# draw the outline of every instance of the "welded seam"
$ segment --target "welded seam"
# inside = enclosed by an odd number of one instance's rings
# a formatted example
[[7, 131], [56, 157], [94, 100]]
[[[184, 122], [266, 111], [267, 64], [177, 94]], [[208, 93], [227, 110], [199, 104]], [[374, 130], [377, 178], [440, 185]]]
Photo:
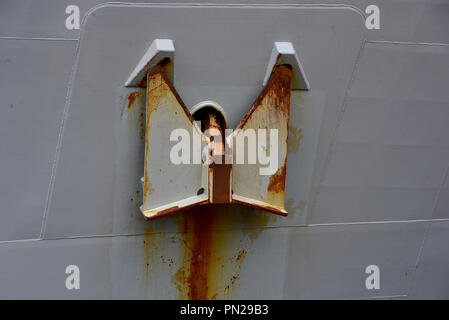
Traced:
[[325, 183], [322, 183], [321, 186], [330, 189], [338, 189], [347, 190], [351, 189], [364, 190], [415, 190], [424, 190], [431, 191], [429, 190], [434, 190], [438, 191], [439, 187], [422, 186], [405, 186], [407, 185], [402, 186], [398, 185], [388, 186], [369, 186], [347, 185], [337, 185]]
[[19, 243], [32, 242], [42, 241], [44, 239], [36, 238], [33, 238], [29, 239], [22, 239], [8, 240], [4, 240], [0, 241], [0, 245], [5, 244]]
[[[379, 143], [358, 141], [338, 140], [338, 143], [342, 145], [363, 146], [371, 146], [392, 147], [406, 147], [425, 148], [430, 149], [434, 148], [434, 149], [443, 147], [448, 147], [449, 145], [447, 144], [421, 144], [417, 143], [413, 144], [409, 143], [394, 143], [388, 142], [380, 144]], [[431, 100], [423, 100], [415, 99], [412, 101], [433, 101]], [[408, 100], [403, 100], [406, 101]]]
[[447, 180], [449, 171], [449, 162], [443, 174], [443, 178], [439, 188], [437, 192], [433, 206], [430, 220], [427, 226], [418, 252], [413, 271], [412, 278], [409, 291], [409, 295], [411, 294], [414, 287], [414, 283], [416, 276], [417, 270], [422, 257], [422, 253], [424, 249], [425, 244], [429, 236], [430, 231], [432, 226], [432, 223], [436, 221], [441, 219], [433, 219], [436, 210], [438, 205], [441, 192]]
[[367, 41], [368, 40], [364, 39], [359, 50], [353, 70], [345, 93], [343, 103], [340, 111], [337, 117], [337, 122], [332, 134], [324, 165], [323, 166], [322, 172], [316, 185], [316, 189], [313, 193], [313, 197], [309, 211], [310, 212], [314, 212], [316, 205], [317, 199], [319, 195], [320, 189], [326, 175], [333, 152], [335, 148], [336, 142], [337, 133], [343, 118], [343, 116], [347, 106], [349, 96], [349, 92], [351, 89], [355, 80], [356, 74], [358, 70], [361, 59]]
[[[333, 132], [329, 149], [327, 153], [325, 162], [322, 173], [318, 182], [310, 210], [310, 212], [313, 212], [316, 206], [316, 202], [320, 191], [321, 186], [325, 186], [324, 181], [329, 165], [331, 158], [336, 146], [337, 142], [337, 133], [343, 119], [343, 116], [347, 106], [347, 101], [349, 97], [349, 92], [352, 87], [355, 80], [355, 76], [358, 69], [363, 51], [365, 50], [366, 44], [382, 44], [405, 45], [414, 45], [437, 46], [449, 46], [449, 44], [443, 43], [410, 42], [403, 41], [373, 40], [369, 40], [365, 39], [361, 49], [357, 58], [356, 65], [353, 71], [351, 78], [350, 83], [347, 90], [345, 94], [344, 102], [341, 110], [337, 118], [337, 124]], [[350, 142], [341, 142], [344, 143], [352, 143]]]
[[[384, 220], [374, 221], [352, 222], [341, 222], [331, 223], [311, 224], [303, 226], [297, 226], [300, 227], [307, 227], [328, 226], [337, 226], [356, 225], [360, 225], [381, 224], [391, 224], [412, 223], [434, 222], [449, 221], [449, 218], [443, 218], [441, 219], [425, 219], [403, 220]], [[293, 227], [295, 226], [290, 226]]]
[[34, 40], [53, 41], [78, 41], [78, 39], [76, 38], [55, 38], [37, 37], [25, 37], [7, 36], [0, 36], [0, 40]]
[[[326, 227], [335, 227], [361, 225], [377, 225], [400, 224], [422, 223], [431, 222], [435, 223], [440, 222], [448, 222], [449, 218], [443, 218], [441, 219], [421, 219], [417, 220], [377, 221], [353, 222], [330, 223], [299, 225], [271, 226], [259, 226], [244, 228], [222, 228], [214, 229], [215, 232], [234, 231], [244, 231], [270, 229], [294, 229], [303, 228]], [[100, 238], [125, 237], [142, 236], [150, 234], [154, 235], [157, 234], [165, 234], [170, 235], [175, 234], [179, 234], [179, 231], [168, 231], [170, 232], [161, 231], [159, 232], [153, 232], [147, 233], [143, 232], [137, 233], [123, 233], [107, 234], [87, 235], [83, 235], [63, 237], [56, 237], [33, 239], [6, 240], [0, 241], [0, 245], [6, 243], [40, 241], [85, 239]], [[198, 230], [191, 230], [182, 234], [188, 234], [196, 232]]]
[[[432, 224], [432, 222], [443, 221], [447, 221], [447, 219], [433, 219], [433, 217], [437, 207], [441, 192], [448, 176], [449, 168], [449, 163], [444, 173], [442, 181], [437, 191], [433, 205], [430, 219], [426, 220], [413, 220], [416, 222], [429, 222], [424, 234], [422, 242], [419, 249], [415, 263], [415, 267], [413, 271], [413, 279], [416, 278], [416, 271], [420, 262], [425, 243], [429, 235]], [[343, 116], [344, 110], [346, 107], [347, 99], [350, 87], [346, 93], [345, 100], [344, 109], [340, 112], [336, 127], [334, 132], [326, 159], [326, 161], [320, 181], [317, 187], [318, 189], [315, 194], [315, 198], [313, 202], [312, 211], [315, 207], [317, 197], [318, 199], [319, 189], [323, 184], [324, 179], [330, 160], [333, 151], [336, 143], [336, 137], [337, 131]], [[436, 46], [447, 47], [449, 44], [443, 43], [410, 42], [396, 41], [365, 40], [363, 47], [365, 47], [367, 43], [378, 44], [408, 45], [413, 45]], [[413, 289], [413, 281], [412, 279], [408, 295], [410, 295]], [[380, 223], [378, 222], [368, 222], [364, 223], [355, 223], [358, 224], [363, 224]], [[330, 224], [316, 224], [308, 226], [328, 225]], [[359, 55], [357, 62], [358, 65], [361, 57]], [[351, 84], [352, 87], [353, 79], [352, 79]], [[394, 224], [398, 222], [390, 222]]]
[[57, 168], [59, 161], [62, 144], [62, 140], [64, 132], [72, 95], [74, 79], [76, 73], [79, 60], [79, 53], [81, 45], [81, 35], [80, 38], [77, 42], [75, 53], [75, 60], [72, 68], [67, 87], [67, 92], [62, 116], [59, 130], [57, 143], [50, 176], [50, 180], [43, 214], [40, 235], [40, 239], [44, 239], [48, 217], [49, 209], [51, 204], [51, 200], [53, 193], [56, 174]]
[[[432, 222], [441, 221], [446, 221], [446, 219], [433, 219], [434, 214], [436, 210], [439, 200], [441, 191], [443, 188], [448, 176], [449, 168], [449, 163], [443, 175], [442, 182], [437, 191], [431, 213], [431, 217], [427, 226], [424, 233], [423, 239], [419, 248], [416, 260], [415, 261], [411, 282], [408, 295], [412, 294], [414, 288], [414, 284], [416, 277], [416, 273], [420, 263], [425, 244], [429, 236], [430, 231], [432, 226]], [[395, 41], [371, 40], [366, 43], [379, 44], [409, 45], [432, 46], [449, 47], [449, 43], [437, 43], [417, 42]]]
[[[44, 210], [42, 218], [41, 230], [40, 231], [39, 238], [26, 239], [10, 240], [0, 241], [0, 243], [13, 243], [22, 242], [37, 241], [42, 240], [45, 228], [46, 220], [48, 213], [49, 198], [50, 194], [49, 192], [54, 182], [54, 177], [56, 169], [56, 155], [55, 155], [52, 166], [50, 177], [50, 183], [45, 202]], [[48, 41], [78, 41], [78, 39], [72, 38], [58, 38], [36, 37], [26, 37], [6, 36], [1, 36], [0, 40], [25, 40]], [[69, 82], [67, 86], [68, 92], [71, 85], [70, 81], [73, 75], [69, 75]], [[58, 151], [58, 145], [60, 144], [60, 140], [59, 136], [61, 136], [61, 125], [60, 127], [58, 139], [57, 148]], [[65, 106], [66, 106], [68, 99], [68, 95], [66, 95]], [[64, 119], [65, 108], [63, 112], [63, 117]], [[73, 73], [73, 65], [72, 67], [71, 74]], [[79, 41], [76, 47], [78, 48]]]
[[362, 18], [364, 22], [366, 18], [365, 12], [358, 7], [353, 5], [340, 3], [342, 4], [281, 4], [240, 4], [236, 3], [232, 4], [204, 3], [141, 3], [119, 2], [106, 2], [97, 5], [88, 10], [85, 17], [97, 10], [104, 7], [132, 7], [143, 8], [147, 7], [166, 8], [230, 8], [267, 9], [293, 9], [297, 8], [314, 9], [318, 9], [322, 8], [327, 9], [350, 9], [358, 13]]
[[368, 40], [367, 43], [378, 44], [385, 44], [404, 45], [413, 45], [432, 46], [449, 46], [449, 43], [438, 43], [418, 42], [412, 42], [402, 41], [382, 40]]
[[375, 296], [369, 296], [353, 298], [344, 299], [347, 300], [358, 300], [375, 299], [382, 299], [399, 298], [406, 298], [410, 297], [406, 294], [396, 294], [398, 295], [393, 295]]

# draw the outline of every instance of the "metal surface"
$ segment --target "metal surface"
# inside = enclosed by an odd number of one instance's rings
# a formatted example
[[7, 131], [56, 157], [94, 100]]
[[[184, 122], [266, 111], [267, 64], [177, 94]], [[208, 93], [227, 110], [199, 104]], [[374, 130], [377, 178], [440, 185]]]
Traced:
[[[70, 68], [76, 45], [75, 41], [52, 41], [0, 39], [0, 96], [3, 97], [0, 110], [0, 216], [0, 241], [27, 239], [35, 239], [40, 237], [47, 195], [46, 188], [50, 180], [54, 150], [58, 137], [59, 123], [62, 116], [66, 97], [66, 84], [70, 75]], [[28, 70], [28, 76], [22, 76], [18, 70]]]
[[277, 158], [278, 167], [275, 173], [271, 175], [260, 175], [261, 164], [236, 164], [233, 168], [233, 201], [237, 203], [244, 204], [270, 211], [278, 214], [287, 215], [287, 211], [284, 209], [285, 191], [285, 185], [287, 170], [287, 160], [288, 128], [290, 113], [290, 96], [292, 73], [291, 66], [280, 65], [275, 70], [266, 86], [254, 103], [251, 108], [237, 127], [234, 135], [235, 139], [245, 139], [241, 136], [245, 130], [250, 129], [257, 131], [260, 129], [273, 129], [277, 130], [277, 137], [275, 146], [271, 144], [272, 140], [269, 139], [270, 143], [264, 147], [258, 143], [258, 153], [262, 153], [266, 157], [267, 151], [277, 147]]
[[145, 82], [145, 78], [148, 71], [155, 66], [165, 59], [169, 60], [168, 61], [169, 65], [165, 66], [164, 72], [165, 71], [169, 80], [173, 83], [174, 81], [174, 65], [173, 67], [175, 49], [174, 46], [173, 41], [169, 39], [155, 39], [151, 44], [147, 51], [141, 59], [125, 83], [125, 87], [142, 87]]
[[[145, 142], [145, 159], [143, 205], [141, 210], [146, 218], [152, 218], [164, 215], [196, 205], [207, 203], [208, 199], [208, 193], [199, 194], [198, 190], [208, 187], [202, 184], [203, 164], [175, 164], [170, 160], [170, 151], [162, 152], [170, 138], [171, 132], [176, 129], [186, 129], [189, 134], [195, 132], [202, 138], [202, 133], [165, 74], [164, 68], [158, 65], [149, 70], [147, 74], [147, 99]], [[201, 148], [201, 144], [197, 147]]]
[[[147, 69], [147, 96], [145, 146], [145, 164], [143, 190], [143, 204], [141, 209], [146, 219], [154, 218], [208, 203], [237, 203], [283, 215], [288, 215], [284, 208], [289, 118], [290, 114], [290, 99], [292, 75], [292, 66], [288, 65], [275, 66], [268, 83], [233, 133], [225, 137], [226, 122], [221, 113], [212, 107], [201, 109], [196, 111], [202, 124], [200, 129], [166, 75], [166, 63]], [[276, 138], [268, 137], [270, 143], [266, 143], [266, 136], [257, 138], [265, 141], [257, 141], [257, 153], [262, 153], [264, 160], [269, 152], [275, 152], [277, 166], [273, 174], [261, 174], [263, 164], [237, 163], [232, 171], [236, 150], [235, 145], [239, 143], [244, 145], [246, 130], [253, 130], [258, 133], [260, 129], [276, 131]], [[181, 130], [189, 134], [187, 152], [190, 152], [190, 140], [193, 147], [187, 163], [173, 163], [171, 152], [163, 151], [174, 130]], [[201, 159], [201, 163], [190, 163], [191, 158], [195, 159], [195, 154], [201, 154], [205, 142], [207, 146], [207, 157]], [[139, 66], [148, 59], [157, 63], [155, 55], [141, 60]], [[196, 137], [190, 137], [190, 133], [197, 136], [199, 143], [195, 144]], [[248, 147], [247, 158], [254, 151]], [[247, 141], [246, 146], [250, 147], [253, 142]]]
[[310, 90], [310, 85], [302, 66], [296, 51], [291, 42], [275, 42], [272, 50], [266, 73], [264, 78], [263, 85], [265, 86], [270, 78], [272, 72], [276, 66], [285, 65], [290, 65], [292, 69], [292, 84], [291, 86], [292, 90]]

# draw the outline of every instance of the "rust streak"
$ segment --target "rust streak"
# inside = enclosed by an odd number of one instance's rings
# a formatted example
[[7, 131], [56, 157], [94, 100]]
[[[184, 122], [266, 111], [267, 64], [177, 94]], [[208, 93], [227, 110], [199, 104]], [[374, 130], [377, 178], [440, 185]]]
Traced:
[[194, 232], [192, 242], [192, 255], [190, 263], [190, 271], [187, 279], [189, 286], [189, 298], [195, 300], [199, 300], [208, 299], [209, 293], [209, 280], [211, 268], [211, 260], [213, 247], [212, 246], [212, 229], [214, 221], [214, 214], [208, 214], [207, 211], [202, 211], [207, 214], [201, 214], [201, 217], [197, 215], [193, 217], [194, 229], [199, 231]]
[[128, 105], [127, 107], [129, 111], [132, 107], [133, 107], [134, 103], [138, 96], [140, 96], [140, 92], [133, 92], [127, 97], [128, 101]]
[[247, 251], [245, 250], [240, 250], [237, 255], [235, 259], [235, 260], [240, 266], [243, 261], [247, 253]]
[[227, 270], [232, 267], [226, 262], [228, 238], [229, 232], [217, 231], [217, 228], [228, 227], [236, 222], [230, 216], [231, 212], [227, 206], [214, 204], [210, 204], [199, 208], [193, 208], [185, 212], [183, 216], [183, 222], [178, 220], [179, 231], [182, 237], [182, 244], [184, 248], [184, 256], [182, 264], [172, 278], [172, 281], [178, 289], [181, 299], [190, 299], [194, 300], [203, 299], [215, 299], [225, 294], [223, 283], [227, 280]]
[[139, 133], [139, 137], [142, 141], [144, 139], [145, 135], [145, 116], [144, 112], [141, 112], [139, 118], [139, 129], [140, 129]]
[[278, 112], [288, 119], [289, 115], [289, 108], [291, 81], [292, 73], [291, 66], [287, 65], [280, 65], [273, 73], [268, 83], [257, 98], [248, 112], [240, 122], [233, 134], [235, 134], [239, 131], [236, 129], [243, 129], [245, 125], [251, 117], [255, 110], [260, 106], [265, 104], [276, 108]]
[[269, 182], [267, 190], [274, 193], [279, 193], [284, 192], [285, 188], [285, 183], [286, 173], [285, 166], [282, 166], [271, 176]]

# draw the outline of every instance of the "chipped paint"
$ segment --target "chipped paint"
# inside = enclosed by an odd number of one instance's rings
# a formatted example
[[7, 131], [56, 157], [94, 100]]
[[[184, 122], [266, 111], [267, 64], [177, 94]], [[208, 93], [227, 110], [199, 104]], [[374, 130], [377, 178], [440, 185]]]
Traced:
[[[145, 298], [151, 298], [156, 290], [161, 290], [161, 285], [166, 286], [156, 275], [160, 273], [161, 269], [166, 270], [173, 289], [177, 294], [176, 298], [185, 299], [231, 299], [239, 296], [239, 288], [243, 285], [241, 272], [245, 266], [245, 261], [251, 255], [252, 247], [260, 233], [264, 230], [263, 226], [275, 220], [278, 216], [254, 209], [237, 205], [210, 204], [201, 207], [193, 208], [184, 211], [178, 215], [170, 216], [157, 220], [148, 223], [143, 240], [143, 269], [145, 273], [143, 284]], [[165, 222], [174, 222], [177, 226], [177, 232], [169, 234], [163, 233]], [[169, 245], [178, 247], [167, 250]]]

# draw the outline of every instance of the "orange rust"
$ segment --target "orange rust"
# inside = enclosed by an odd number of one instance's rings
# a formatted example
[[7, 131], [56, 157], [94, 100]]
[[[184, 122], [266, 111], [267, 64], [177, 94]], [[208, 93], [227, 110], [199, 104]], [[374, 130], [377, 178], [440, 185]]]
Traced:
[[[150, 69], [147, 73], [146, 79], [147, 81], [147, 99], [145, 137], [146, 137], [145, 146], [145, 162], [149, 161], [149, 145], [148, 140], [150, 128], [150, 123], [151, 113], [156, 110], [159, 104], [160, 99], [167, 93], [167, 87], [163, 86], [164, 82], [164, 73], [163, 69], [159, 65], [157, 67]], [[149, 167], [145, 166], [144, 171], [144, 203], [146, 198], [150, 195], [152, 191], [149, 180], [149, 175], [148, 168]], [[156, 68], [158, 72], [154, 72]], [[161, 93], [161, 89], [163, 92]]]
[[198, 202], [190, 203], [186, 205], [182, 206], [173, 206], [166, 209], [159, 210], [154, 216], [144, 216], [145, 220], [150, 220], [164, 216], [167, 216], [173, 214], [182, 210], [191, 209], [189, 208], [200, 206], [209, 202], [206, 198], [205, 200]]
[[[169, 69], [172, 69], [173, 67], [173, 60], [167, 57], [163, 59], [156, 65], [152, 69], [156, 67], [161, 67], [164, 71], [165, 74], [167, 74]], [[146, 87], [147, 83], [148, 70], [146, 75], [135, 85], [138, 87]], [[148, 65], [152, 63], [154, 59], [149, 60], [143, 68], [143, 69], [147, 67]]]
[[201, 122], [206, 135], [210, 138], [211, 142], [210, 147], [211, 156], [214, 162], [209, 167], [209, 201], [212, 203], [231, 203], [232, 169], [232, 164], [225, 164], [225, 134], [226, 125], [223, 116], [216, 110], [212, 108], [205, 108], [196, 113], [196, 115]]
[[246, 250], [240, 250], [237, 255], [235, 259], [237, 263], [241, 264], [243, 260], [247, 253]]
[[[272, 125], [281, 126], [281, 130], [288, 132], [288, 122], [290, 110], [290, 92], [292, 71], [290, 66], [282, 65], [275, 69], [268, 83], [237, 128], [243, 127], [260, 105], [264, 111], [255, 118], [261, 128]], [[209, 131], [211, 154], [216, 161], [219, 157], [222, 163], [214, 163], [209, 166], [209, 203], [228, 203], [233, 202], [231, 189], [232, 179], [232, 165], [223, 163], [225, 159], [224, 150], [224, 122], [217, 111], [208, 111], [203, 115], [204, 129]], [[146, 135], [149, 136], [149, 120], [152, 112], [158, 108], [161, 99], [171, 94], [195, 127], [194, 119], [184, 104], [165, 73], [162, 65], [157, 65], [147, 72], [147, 114]], [[254, 206], [278, 213], [285, 214], [283, 208], [285, 181], [286, 157], [283, 170], [279, 171], [270, 179], [268, 205], [273, 201], [277, 205], [266, 206], [255, 203]], [[154, 218], [173, 213], [179, 210], [199, 205], [199, 203], [189, 205], [172, 207], [159, 212], [153, 216], [146, 218]], [[144, 201], [150, 193], [148, 169], [146, 165], [144, 177], [145, 182], [144, 191]], [[148, 140], [147, 138], [145, 152], [145, 162], [149, 161], [148, 156]], [[221, 137], [219, 141], [214, 141], [214, 137]], [[288, 133], [284, 137], [288, 143]], [[241, 201], [234, 201], [238, 203], [245, 203]], [[274, 196], [274, 192], [280, 195]]]
[[277, 193], [284, 192], [285, 188], [286, 169], [285, 166], [282, 166], [271, 176], [269, 182], [267, 190], [270, 192]]
[[219, 222], [220, 211], [223, 207], [219, 205], [208, 204], [200, 208], [193, 208], [185, 212], [184, 217], [184, 224], [180, 229], [191, 232], [183, 234], [186, 248], [188, 252], [185, 258], [183, 268], [187, 271], [184, 275], [184, 286], [187, 290], [186, 297], [193, 300], [204, 299], [211, 299], [217, 296], [217, 282], [220, 275], [220, 271], [217, 265], [217, 261], [223, 253], [222, 247], [226, 242], [222, 240], [213, 232]]
[[183, 215], [173, 216], [169, 218], [178, 225], [178, 233], [170, 237], [174, 241], [179, 241], [182, 249], [183, 255], [177, 270], [172, 274], [172, 282], [177, 290], [181, 299], [215, 299], [232, 298], [233, 293], [240, 280], [240, 271], [248, 252], [248, 248], [263, 230], [263, 226], [276, 217], [265, 212], [231, 204], [227, 205], [211, 204], [198, 208], [194, 208], [185, 211]]
[[[173, 85], [167, 77], [165, 68], [171, 65], [162, 63], [148, 70], [146, 78], [147, 80], [147, 99], [145, 137], [145, 163], [149, 162], [149, 147], [150, 121], [152, 112], [156, 111], [160, 104], [160, 101], [169, 95], [173, 96], [185, 114], [193, 124], [194, 127], [199, 131], [192, 116], [183, 102]], [[151, 194], [151, 190], [149, 178], [148, 166], [145, 164], [144, 175], [144, 207], [147, 198]], [[177, 210], [181, 209], [181, 207], [177, 207], [169, 209], [154, 216], [155, 217], [171, 213]]]
[[148, 194], [150, 195], [154, 192], [154, 188], [153, 190], [152, 186], [150, 182], [147, 187]]
[[173, 259], [164, 257], [162, 254], [160, 257], [161, 261], [163, 264], [167, 264], [170, 268], [172, 266], [174, 262]]
[[231, 195], [232, 177], [232, 164], [217, 164], [213, 163], [209, 168], [212, 172], [210, 181], [208, 182], [212, 183], [212, 190], [211, 194], [212, 198], [210, 199], [211, 203], [228, 203], [232, 201]]
[[254, 102], [249, 110], [239, 124], [234, 132], [236, 133], [238, 129], [242, 129], [251, 116], [258, 107], [264, 103], [264, 99], [268, 99], [267, 105], [276, 109], [279, 113], [284, 115], [288, 120], [290, 102], [292, 70], [290, 65], [280, 65], [273, 72], [268, 83]]
[[[155, 83], [151, 85], [153, 87], [148, 90], [155, 89], [162, 85], [165, 92], [165, 94], [169, 93], [173, 94], [175, 98], [185, 113], [192, 123], [194, 123], [194, 119], [190, 113], [190, 112], [184, 103], [176, 90], [171, 82], [168, 78], [164, 70], [163, 66], [158, 65], [148, 70], [147, 77], [150, 79], [147, 84], [147, 87], [151, 87], [149, 84], [151, 80]], [[158, 105], [157, 101], [152, 103], [152, 105]], [[156, 98], [160, 98], [164, 95], [161, 95]], [[155, 97], [147, 96], [150, 99]]]
[[127, 107], [129, 111], [132, 108], [137, 97], [140, 96], [140, 92], [133, 92], [127, 97], [128, 101], [128, 105]]
[[193, 218], [194, 227], [196, 231], [194, 232], [192, 241], [190, 266], [189, 273], [187, 280], [189, 287], [189, 298], [195, 300], [201, 300], [208, 299], [209, 293], [209, 286], [210, 270], [212, 254], [212, 232], [214, 221], [214, 214], [210, 214], [207, 210], [203, 210], [204, 214], [196, 214]]
[[186, 292], [187, 276], [186, 278], [187, 272], [184, 266], [181, 266], [172, 277], [172, 283], [174, 283], [178, 290], [181, 299], [188, 299], [189, 295]]
[[[172, 282], [177, 286], [181, 299], [214, 299], [225, 294], [223, 284], [227, 279], [226, 272], [231, 267], [228, 262], [225, 264], [229, 239], [228, 240], [229, 232], [216, 231], [217, 227], [230, 227], [236, 223], [237, 215], [232, 215], [232, 211], [228, 207], [223, 205], [210, 204], [199, 208], [194, 208], [189, 210], [184, 213], [182, 222], [178, 220], [179, 231], [182, 236], [182, 242], [184, 249], [184, 254], [183, 263], [172, 278]], [[234, 263], [234, 258], [228, 261]]]
[[216, 293], [209, 299], [212, 300], [216, 300], [218, 295], [218, 293]]
[[[149, 99], [150, 88], [149, 81], [150, 83], [149, 77], [147, 72], [147, 78], [146, 76], [147, 84], [147, 89], [146, 114], [146, 119], [145, 124], [146, 122], [145, 131], [145, 164], [147, 160], [148, 162], [149, 146], [148, 140], [149, 134], [150, 112]], [[149, 174], [146, 164], [144, 167], [144, 183], [143, 198], [144, 203], [147, 196], [149, 181]]]
[[236, 274], [234, 275], [232, 275], [229, 280], [229, 284], [226, 286], [224, 290], [226, 293], [230, 291], [235, 285], [240, 278], [240, 275]]
[[[228, 259], [223, 259], [226, 253], [223, 249], [230, 241], [226, 237], [231, 233], [227, 231], [213, 231], [218, 228], [222, 229], [243, 228], [243, 238], [247, 243], [251, 243], [263, 229], [259, 227], [266, 224], [273, 216], [247, 208], [239, 208], [233, 205], [222, 206], [213, 204], [195, 208], [176, 208], [170, 211], [164, 212], [165, 215], [180, 210], [185, 210], [184, 214], [178, 222], [179, 230], [182, 235], [181, 243], [183, 247], [184, 254], [182, 262], [178, 270], [173, 274], [172, 279], [182, 298], [195, 299], [215, 299], [223, 294], [227, 295], [240, 278], [239, 273], [234, 271], [239, 269], [247, 254], [245, 248], [229, 254]], [[289, 109], [284, 104], [290, 97], [289, 91], [285, 91], [286, 82], [276, 95], [269, 93], [267, 97], [270, 101], [269, 105], [281, 105], [280, 116], [289, 118]], [[146, 77], [157, 76], [159, 83], [153, 83], [153, 89], [161, 90], [161, 94], [167, 94], [171, 89], [186, 112], [185, 107], [174, 89], [163, 73], [154, 69]], [[269, 191], [274, 192], [283, 184], [282, 188], [285, 188], [285, 177], [286, 163], [273, 176], [280, 176], [270, 180]], [[276, 79], [283, 83], [283, 80], [290, 81], [288, 74], [289, 67], [280, 66], [272, 75], [270, 83]], [[147, 120], [146, 133], [148, 138], [149, 123], [149, 114]], [[230, 268], [231, 263], [233, 272], [227, 273], [223, 272]], [[164, 264], [168, 259], [160, 255], [161, 260]], [[274, 207], [266, 209], [276, 213]], [[286, 79], [283, 78], [284, 72], [288, 73]], [[145, 184], [147, 185], [147, 175], [145, 175]], [[218, 281], [223, 281], [224, 285], [220, 285]], [[282, 103], [280, 95], [284, 96]], [[146, 142], [146, 157], [148, 151]], [[160, 95], [154, 99], [161, 99]], [[256, 224], [258, 228], [251, 228]], [[187, 110], [186, 114], [190, 115]]]
[[[275, 68], [268, 83], [238, 126], [232, 135], [239, 137], [239, 129], [244, 130], [249, 128], [254, 129], [278, 129], [279, 138], [285, 141], [284, 147], [288, 146], [288, 138], [290, 106], [292, 70], [288, 65], [282, 65]], [[287, 215], [284, 208], [285, 186], [287, 150], [281, 150], [283, 158], [279, 160], [284, 164], [269, 179], [265, 195], [255, 199], [241, 197], [241, 190], [233, 190], [237, 193], [233, 198], [233, 202], [258, 208], [282, 215]], [[256, 179], [255, 185], [265, 185], [265, 177], [262, 177], [256, 173], [257, 167], [246, 166], [251, 174], [246, 173], [241, 166], [236, 166], [234, 170], [237, 174], [236, 179], [242, 179], [241, 173], [245, 179], [254, 178]]]
[[142, 80], [137, 83], [137, 86], [140, 87], [145, 87], [147, 82], [147, 77], [145, 76]]
[[139, 137], [142, 141], [144, 139], [145, 135], [145, 116], [144, 112], [141, 112], [139, 116]]

